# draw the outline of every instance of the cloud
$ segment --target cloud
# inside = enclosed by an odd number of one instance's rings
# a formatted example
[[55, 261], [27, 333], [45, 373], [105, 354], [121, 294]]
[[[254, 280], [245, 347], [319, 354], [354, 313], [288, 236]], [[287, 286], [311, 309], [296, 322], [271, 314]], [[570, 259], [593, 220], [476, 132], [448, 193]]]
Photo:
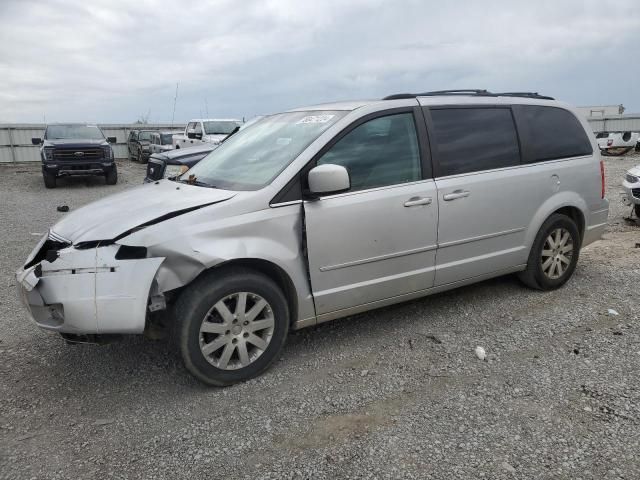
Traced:
[[250, 116], [323, 101], [381, 96], [392, 92], [450, 88], [486, 88], [498, 90], [538, 90], [578, 104], [623, 103], [631, 110], [640, 111], [638, 77], [637, 46], [640, 42], [640, 12], [635, 1], [537, 1], [429, 2], [420, 0], [299, 2], [290, 0], [193, 2], [100, 0], [89, 2], [79, 0], [30, 2], [4, 1], [0, 7], [0, 71], [0, 118], [9, 121], [73, 120], [128, 123], [149, 110], [153, 121], [171, 120], [176, 81], [181, 84], [175, 118], [180, 121], [209, 112], [211, 116]]

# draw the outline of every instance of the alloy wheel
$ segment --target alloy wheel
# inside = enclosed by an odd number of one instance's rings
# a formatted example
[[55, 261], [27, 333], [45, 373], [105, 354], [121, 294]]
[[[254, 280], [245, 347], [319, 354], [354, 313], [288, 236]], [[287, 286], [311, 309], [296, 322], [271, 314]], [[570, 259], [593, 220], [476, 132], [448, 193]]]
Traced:
[[574, 246], [573, 238], [568, 230], [564, 228], [555, 228], [546, 238], [541, 254], [541, 267], [544, 274], [549, 278], [554, 280], [562, 277], [569, 267], [573, 256]]
[[246, 367], [252, 363], [265, 352], [272, 338], [275, 324], [273, 310], [267, 301], [259, 295], [249, 292], [238, 292], [227, 296], [216, 302], [203, 318], [199, 334], [199, 342], [201, 353], [209, 363], [217, 368], [225, 370], [235, 370]]

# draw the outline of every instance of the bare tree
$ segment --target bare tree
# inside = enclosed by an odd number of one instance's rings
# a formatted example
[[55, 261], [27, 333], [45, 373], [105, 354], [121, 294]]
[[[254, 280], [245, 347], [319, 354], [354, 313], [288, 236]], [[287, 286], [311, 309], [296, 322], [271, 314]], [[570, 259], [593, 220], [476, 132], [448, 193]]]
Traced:
[[135, 124], [147, 124], [149, 123], [150, 111], [149, 109], [146, 114], [141, 114], [136, 121]]

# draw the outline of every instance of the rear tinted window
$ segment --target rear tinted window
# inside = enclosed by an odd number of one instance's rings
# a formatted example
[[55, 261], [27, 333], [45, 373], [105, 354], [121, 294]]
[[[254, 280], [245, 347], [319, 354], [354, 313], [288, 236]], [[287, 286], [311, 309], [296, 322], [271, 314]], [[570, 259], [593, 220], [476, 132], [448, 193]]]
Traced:
[[517, 107], [519, 121], [526, 132], [528, 154], [526, 160], [530, 162], [534, 162], [592, 154], [592, 148], [589, 140], [581, 124], [575, 116], [570, 112], [561, 108], [553, 107], [521, 105]]
[[434, 109], [430, 111], [434, 126], [435, 142], [437, 148], [440, 171], [438, 176], [444, 176], [492, 169], [520, 165], [520, 155], [517, 135], [510, 108], [453, 108], [451, 109]]

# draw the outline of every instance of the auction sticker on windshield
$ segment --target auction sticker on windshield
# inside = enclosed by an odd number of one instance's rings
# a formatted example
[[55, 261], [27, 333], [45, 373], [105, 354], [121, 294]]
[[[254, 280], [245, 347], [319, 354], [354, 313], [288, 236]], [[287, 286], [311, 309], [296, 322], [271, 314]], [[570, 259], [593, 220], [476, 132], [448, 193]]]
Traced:
[[316, 123], [326, 123], [330, 121], [336, 115], [310, 115], [312, 116], [307, 116], [298, 121], [297, 124]]

